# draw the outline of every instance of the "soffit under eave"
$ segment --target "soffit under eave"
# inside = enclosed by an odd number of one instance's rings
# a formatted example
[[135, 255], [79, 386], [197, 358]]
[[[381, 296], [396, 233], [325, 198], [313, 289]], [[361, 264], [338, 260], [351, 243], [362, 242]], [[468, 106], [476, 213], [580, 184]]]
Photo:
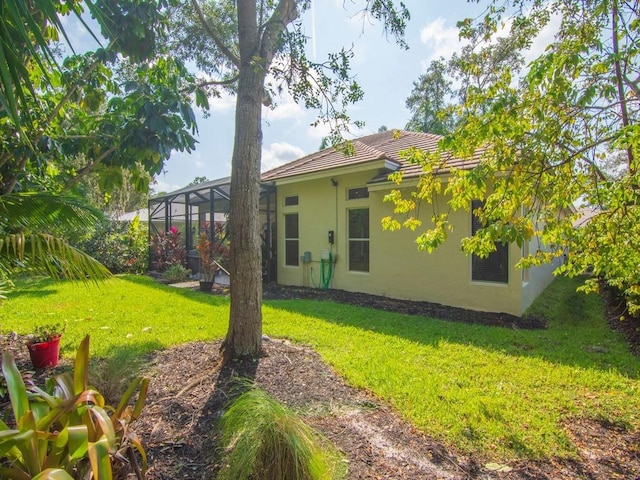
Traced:
[[386, 158], [373, 161], [360, 164], [334, 168], [308, 173], [290, 176], [281, 178], [271, 179], [265, 183], [277, 186], [303, 182], [323, 179], [357, 173], [363, 173], [371, 171], [377, 175], [381, 169], [388, 170], [390, 174], [400, 166]]

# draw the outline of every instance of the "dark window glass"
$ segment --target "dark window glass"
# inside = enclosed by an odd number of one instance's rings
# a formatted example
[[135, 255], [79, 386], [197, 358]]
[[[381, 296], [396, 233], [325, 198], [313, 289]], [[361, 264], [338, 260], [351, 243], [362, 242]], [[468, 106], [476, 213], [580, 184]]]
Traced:
[[[482, 258], [472, 254], [472, 280], [503, 283], [508, 283], [508, 277], [509, 261], [508, 254], [509, 244], [496, 243], [496, 251], [490, 253], [488, 257]], [[472, 213], [472, 235], [474, 235], [482, 226], [478, 218]], [[472, 200], [472, 212], [483, 206], [484, 202], [477, 200]]]
[[368, 198], [369, 196], [369, 192], [367, 187], [363, 187], [359, 188], [352, 188], [348, 190], [348, 199], [350, 200], [364, 198]]
[[349, 240], [349, 270], [354, 271], [369, 272], [369, 241], [361, 241]]
[[369, 234], [369, 209], [353, 209], [349, 211], [349, 270], [354, 271], [369, 272], [370, 247]]
[[369, 239], [369, 209], [351, 209], [349, 212], [349, 239]]
[[298, 213], [295, 214], [289, 214], [285, 215], [285, 265], [292, 266], [299, 266], [299, 233]]
[[287, 206], [294, 206], [299, 204], [299, 200], [298, 196], [289, 196], [284, 198], [284, 205]]

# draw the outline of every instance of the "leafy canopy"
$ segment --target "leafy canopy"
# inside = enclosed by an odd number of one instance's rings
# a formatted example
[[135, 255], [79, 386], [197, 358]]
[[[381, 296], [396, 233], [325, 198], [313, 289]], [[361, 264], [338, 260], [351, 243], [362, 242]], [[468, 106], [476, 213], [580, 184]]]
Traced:
[[[640, 307], [640, 252], [636, 240], [640, 231], [638, 160], [640, 152], [640, 129], [638, 122], [640, 95], [640, 25], [637, 2], [598, 0], [578, 3], [567, 0], [544, 2], [520, 0], [507, 10], [507, 3], [493, 2], [485, 16], [477, 20], [468, 19], [459, 23], [462, 38], [481, 38], [486, 45], [501, 25], [510, 25], [508, 44], [520, 50], [527, 48], [535, 36], [553, 20], [559, 23], [554, 40], [522, 73], [511, 62], [491, 64], [490, 75], [481, 86], [467, 81], [460, 103], [450, 108], [459, 121], [455, 129], [442, 138], [437, 154], [427, 156], [422, 152], [407, 152], [411, 159], [421, 164], [425, 172], [412, 192], [397, 190], [387, 197], [396, 204], [396, 217], [383, 220], [387, 228], [400, 228], [402, 215], [412, 215], [420, 202], [431, 202], [440, 191], [447, 195], [447, 208], [469, 210], [472, 198], [485, 200], [484, 207], [474, 211], [484, 226], [474, 237], [464, 239], [461, 246], [465, 252], [486, 255], [495, 248], [495, 241], [524, 243], [536, 240], [539, 247], [518, 263], [524, 268], [553, 260], [568, 252], [567, 261], [555, 271], [575, 276], [589, 269], [626, 294], [632, 311]], [[410, 227], [423, 229], [417, 241], [421, 249], [432, 250], [442, 242], [452, 228], [447, 211], [439, 211], [436, 204], [431, 224], [409, 223]], [[476, 152], [481, 152], [482, 162], [472, 170], [447, 169], [446, 175], [433, 176], [447, 154], [469, 160]], [[482, 54], [469, 56], [460, 66], [460, 71], [471, 76], [486, 67], [486, 58]], [[607, 176], [599, 167], [612, 162], [619, 166], [617, 176]], [[578, 228], [573, 227], [583, 214], [581, 207], [587, 208], [594, 216]], [[596, 279], [587, 282], [587, 290], [597, 290]]]
[[[153, 176], [159, 173], [172, 150], [190, 150], [194, 148], [195, 118], [191, 105], [192, 97], [197, 97], [193, 79], [181, 62], [170, 56], [157, 54], [156, 36], [165, 24], [166, 1], [113, 0], [81, 1], [38, 0], [29, 5], [11, 0], [2, 4], [0, 27], [0, 275], [4, 277], [17, 270], [43, 271], [58, 277], [104, 276], [107, 271], [59, 238], [63, 230], [94, 224], [101, 215], [96, 209], [85, 208], [78, 195], [87, 192], [83, 180], [90, 177], [103, 192], [122, 186], [125, 180], [139, 190], [146, 191]], [[80, 19], [84, 7], [97, 19], [104, 37], [102, 46], [93, 51], [61, 57], [55, 42], [64, 35], [61, 18], [72, 13]], [[48, 201], [52, 212], [42, 208]], [[22, 210], [19, 215], [15, 213], [17, 203]]]

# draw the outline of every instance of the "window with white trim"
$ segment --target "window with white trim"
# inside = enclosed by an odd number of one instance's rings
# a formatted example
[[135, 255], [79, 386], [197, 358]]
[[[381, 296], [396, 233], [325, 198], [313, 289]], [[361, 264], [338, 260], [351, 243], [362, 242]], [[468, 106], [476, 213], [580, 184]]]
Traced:
[[362, 208], [358, 209], [348, 209], [348, 233], [349, 257], [348, 261], [349, 265], [349, 271], [364, 272], [369, 272], [370, 243], [369, 232], [369, 208]]
[[299, 266], [299, 221], [298, 212], [284, 215], [285, 223], [285, 265], [290, 266]]

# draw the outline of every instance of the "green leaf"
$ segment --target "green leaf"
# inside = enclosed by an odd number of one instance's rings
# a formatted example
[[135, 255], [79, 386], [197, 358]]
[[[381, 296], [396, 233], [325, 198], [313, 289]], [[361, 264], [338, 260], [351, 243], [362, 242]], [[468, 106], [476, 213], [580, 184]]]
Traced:
[[143, 407], [146, 400], [149, 384], [149, 379], [144, 377], [137, 377], [131, 384], [123, 395], [114, 414], [115, 419], [120, 417], [138, 388], [140, 388], [140, 390], [136, 404], [132, 414], [132, 420], [137, 419], [141, 413]]
[[4, 351], [2, 359], [2, 370], [6, 382], [12, 406], [14, 416], [17, 421], [21, 419], [30, 409], [29, 402], [25, 385], [21, 375], [16, 366], [15, 361], [10, 352]]
[[39, 474], [34, 477], [33, 476], [33, 480], [74, 480], [74, 478], [64, 470], [59, 468], [50, 468], [45, 470], [44, 470]]
[[112, 470], [110, 456], [109, 442], [105, 437], [101, 437], [97, 442], [89, 444], [88, 452], [91, 465], [95, 480], [112, 480]]
[[87, 389], [88, 381], [89, 353], [89, 348], [90, 336], [86, 334], [77, 351], [74, 365], [73, 384], [73, 391], [74, 395], [78, 395]]
[[69, 426], [65, 429], [68, 433], [68, 449], [70, 457], [74, 460], [76, 460], [84, 457], [88, 450], [88, 430], [86, 425]]

